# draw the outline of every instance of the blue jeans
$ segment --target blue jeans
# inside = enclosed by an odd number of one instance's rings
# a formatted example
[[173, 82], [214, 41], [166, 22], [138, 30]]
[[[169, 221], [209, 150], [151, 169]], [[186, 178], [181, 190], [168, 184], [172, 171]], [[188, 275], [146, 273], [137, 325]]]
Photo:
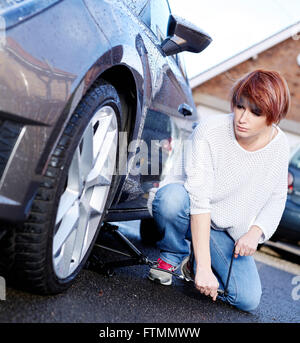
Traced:
[[[163, 236], [162, 240], [158, 243], [160, 250], [160, 258], [172, 265], [176, 266], [180, 264], [183, 258], [190, 254], [191, 239], [190, 216], [190, 201], [188, 193], [182, 184], [172, 183], [164, 186], [156, 192], [152, 205], [153, 217], [157, 225]], [[261, 283], [253, 256], [240, 256], [234, 259], [229, 283], [227, 296], [219, 295], [218, 298], [245, 311], [250, 311], [255, 309], [259, 304], [262, 292], [261, 287]], [[225, 231], [215, 230], [211, 227], [210, 236], [210, 248], [212, 269], [219, 282], [219, 288], [224, 290], [227, 279], [230, 263], [235, 242]]]

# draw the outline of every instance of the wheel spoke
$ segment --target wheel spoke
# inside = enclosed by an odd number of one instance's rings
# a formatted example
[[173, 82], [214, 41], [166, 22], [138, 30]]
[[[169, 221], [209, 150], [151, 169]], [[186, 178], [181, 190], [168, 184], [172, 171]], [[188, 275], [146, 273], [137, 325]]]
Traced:
[[82, 191], [83, 185], [83, 177], [82, 164], [83, 166], [81, 159], [80, 150], [78, 146], [74, 154], [68, 173], [67, 189], [68, 188], [79, 193]]
[[78, 202], [77, 200], [74, 204], [68, 211], [64, 216], [54, 237], [53, 248], [53, 254], [56, 255], [57, 253], [62, 247], [68, 238], [74, 230], [76, 230], [78, 224], [79, 216], [79, 207]]
[[[93, 191], [93, 189], [89, 189], [85, 191], [80, 200], [80, 210], [81, 208], [84, 212], [84, 214], [88, 215], [90, 212], [90, 201]], [[81, 214], [82, 216], [82, 213]]]
[[98, 186], [94, 188], [89, 204], [91, 211], [91, 215], [93, 215], [102, 214], [101, 209], [103, 209], [104, 208], [108, 193], [109, 189], [109, 187]]
[[82, 175], [83, 179], [86, 179], [87, 175], [93, 167], [94, 161], [93, 153], [94, 155], [94, 150], [93, 133], [94, 135], [92, 122], [90, 122], [90, 123], [86, 129], [83, 136], [82, 143], [81, 161], [82, 163], [81, 167]]
[[90, 173], [87, 177], [86, 183], [86, 187], [91, 187], [97, 185], [97, 184], [106, 186], [108, 181], [110, 183], [114, 167], [110, 162], [111, 158], [115, 159], [116, 143], [116, 131], [108, 133], [105, 141], [101, 148], [99, 155], [93, 168]]
[[91, 210], [90, 207], [89, 202], [92, 195], [92, 194], [91, 190], [90, 192], [86, 192], [86, 193], [80, 203], [80, 216], [77, 229], [75, 243], [74, 242], [73, 255], [73, 259], [78, 263], [81, 259], [82, 251], [85, 244], [87, 231], [89, 226], [89, 219]]
[[67, 240], [63, 245], [61, 253], [56, 259], [55, 261], [57, 270], [59, 270], [60, 274], [62, 277], [66, 277], [70, 274], [70, 270], [72, 266], [72, 263], [74, 267], [74, 261], [72, 257], [73, 253], [73, 248], [76, 235], [76, 230], [73, 230], [73, 231]]
[[75, 201], [78, 199], [79, 194], [71, 189], [67, 188], [60, 198], [56, 219], [56, 226], [68, 212], [72, 206], [74, 206]]
[[100, 217], [101, 216], [98, 215], [90, 217], [85, 235], [84, 243], [82, 246], [80, 258], [80, 261], [84, 257], [90, 245], [90, 243], [95, 235], [97, 230], [100, 218]]
[[105, 139], [107, 134], [113, 117], [112, 113], [110, 113], [111, 109], [107, 108], [110, 109], [103, 113], [107, 114], [103, 116], [102, 116], [97, 123], [97, 128], [94, 135], [93, 140], [93, 156], [95, 162], [97, 160], [99, 155], [102, 150], [102, 146], [106, 139]]
[[102, 186], [110, 186], [110, 180], [104, 176], [100, 175], [97, 174], [99, 173], [92, 173], [89, 175], [89, 179], [87, 181], [85, 186], [87, 189], [93, 187], [97, 185]]

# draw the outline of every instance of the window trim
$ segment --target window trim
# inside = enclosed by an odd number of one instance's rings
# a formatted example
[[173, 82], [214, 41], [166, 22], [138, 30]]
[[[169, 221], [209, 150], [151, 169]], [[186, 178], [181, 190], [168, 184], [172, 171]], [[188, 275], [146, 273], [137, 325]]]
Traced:
[[5, 20], [0, 30], [6, 30], [21, 23], [22, 22], [28, 19], [63, 0], [15, 0], [15, 4], [8, 3], [6, 7], [0, 9], [0, 16]]

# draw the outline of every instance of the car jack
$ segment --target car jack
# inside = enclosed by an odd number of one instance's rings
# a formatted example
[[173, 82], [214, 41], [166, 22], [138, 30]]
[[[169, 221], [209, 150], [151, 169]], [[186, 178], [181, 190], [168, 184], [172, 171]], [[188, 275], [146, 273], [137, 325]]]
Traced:
[[[106, 222], [102, 225], [100, 233], [109, 233], [113, 237], [115, 241], [123, 245], [127, 251], [126, 252], [95, 242], [93, 250], [86, 265], [86, 268], [107, 276], [111, 276], [114, 274], [113, 269], [117, 267], [121, 267], [137, 265], [148, 265], [151, 267], [156, 265], [156, 262], [152, 261], [146, 256], [124, 235], [118, 230], [118, 226]], [[124, 260], [112, 261], [104, 263], [99, 257], [99, 249], [103, 249], [128, 257], [128, 258]]]
[[[86, 264], [85, 268], [106, 276], [114, 276], [114, 268], [138, 265], [147, 265], [151, 268], [157, 269], [157, 262], [151, 260], [146, 256], [124, 235], [118, 230], [118, 226], [106, 222], [102, 225], [100, 233], [108, 233], [113, 236], [114, 239], [126, 248], [127, 252], [126, 252], [95, 242], [93, 250]], [[105, 262], [101, 261], [101, 257], [99, 257], [99, 249], [102, 250], [102, 249], [106, 250], [128, 257], [127, 259], [115, 261]], [[231, 272], [234, 254], [234, 251], [233, 251], [225, 288], [225, 290], [219, 289], [218, 293], [226, 296], [228, 293], [228, 288]], [[165, 271], [171, 274], [178, 279], [183, 280], [190, 282], [194, 282], [195, 281], [191, 278], [175, 272]]]

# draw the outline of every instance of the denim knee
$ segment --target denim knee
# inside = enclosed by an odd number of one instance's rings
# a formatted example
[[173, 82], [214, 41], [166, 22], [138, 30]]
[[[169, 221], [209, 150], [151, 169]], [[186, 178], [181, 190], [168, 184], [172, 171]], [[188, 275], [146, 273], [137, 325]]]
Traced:
[[261, 299], [262, 291], [261, 286], [260, 284], [253, 287], [250, 289], [242, 289], [244, 290], [238, 289], [237, 292], [236, 296], [234, 300], [235, 301], [230, 301], [231, 304], [235, 306], [239, 309], [245, 311], [251, 311], [256, 309], [259, 305]]
[[175, 216], [179, 217], [182, 216], [189, 217], [189, 207], [190, 209], [189, 200], [189, 196], [186, 190], [182, 184], [174, 183], [172, 184], [167, 184], [157, 191], [156, 195], [153, 201], [153, 213], [158, 214], [162, 216], [168, 220], [174, 220]]

